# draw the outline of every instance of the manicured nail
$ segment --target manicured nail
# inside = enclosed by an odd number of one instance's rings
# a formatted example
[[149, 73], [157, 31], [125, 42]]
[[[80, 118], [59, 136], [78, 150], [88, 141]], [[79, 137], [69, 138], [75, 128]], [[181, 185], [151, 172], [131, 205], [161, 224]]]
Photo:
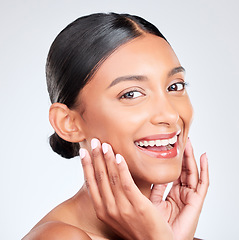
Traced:
[[208, 157], [206, 152], [205, 151], [205, 156], [207, 161], [208, 161]]
[[98, 139], [94, 138], [91, 140], [91, 148], [94, 149], [98, 146]]
[[80, 153], [80, 158], [83, 159], [84, 158], [86, 154], [86, 150], [84, 148], [80, 148], [79, 155]]
[[120, 164], [122, 160], [122, 156], [120, 154], [116, 154], [116, 163], [119, 164]]
[[108, 151], [108, 144], [107, 143], [103, 143], [102, 146], [102, 150], [105, 155]]

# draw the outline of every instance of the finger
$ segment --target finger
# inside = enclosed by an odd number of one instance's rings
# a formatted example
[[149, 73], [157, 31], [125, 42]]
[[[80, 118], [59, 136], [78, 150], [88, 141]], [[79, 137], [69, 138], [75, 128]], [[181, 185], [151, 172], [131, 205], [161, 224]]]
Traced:
[[[112, 216], [112, 212], [116, 208], [109, 206], [109, 200], [108, 198], [106, 202], [101, 195], [105, 196], [104, 195], [104, 191], [100, 193], [98, 184], [95, 177], [95, 170], [93, 164], [93, 162], [87, 150], [86, 150], [82, 148], [80, 150], [80, 154], [85, 180], [85, 184], [87, 188], [95, 209], [97, 217], [101, 220], [109, 224], [117, 231], [117, 229], [119, 230], [119, 226], [120, 226], [118, 222], [111, 218]], [[120, 227], [120, 231], [118, 231], [124, 238], [130, 239], [127, 231], [122, 231], [123, 229], [124, 228]], [[97, 145], [98, 147], [98, 142]]]
[[105, 203], [107, 216], [111, 217], [110, 218], [110, 225], [115, 226], [113, 227], [117, 230], [120, 226], [120, 231], [118, 232], [122, 233], [123, 228], [125, 231], [123, 232], [124, 236], [124, 239], [131, 239], [129, 234], [129, 229], [123, 227], [124, 220], [122, 218], [122, 208], [124, 211], [132, 209], [132, 205], [127, 197], [124, 193], [120, 179], [118, 170], [118, 166], [116, 162], [116, 158], [111, 146], [107, 143], [103, 143], [102, 146], [102, 151], [104, 156], [105, 164], [107, 170], [108, 176], [108, 183], [110, 186], [112, 192], [112, 196], [114, 199], [114, 204], [113, 206], [111, 205], [109, 200], [109, 196], [104, 196], [104, 194], [107, 194], [107, 191], [102, 191], [102, 198], [105, 199], [104, 202]]
[[93, 138], [91, 142], [92, 154], [92, 156], [94, 168], [95, 177], [99, 192], [103, 200], [103, 203], [107, 205], [106, 208], [112, 208], [114, 204], [114, 199], [111, 188], [109, 182], [108, 174], [104, 158], [102, 151], [100, 142], [97, 138]]
[[166, 201], [170, 199], [171, 197], [171, 199], [175, 199], [175, 200], [179, 198], [179, 194], [181, 190], [181, 181], [180, 176], [178, 179], [174, 181], [170, 190], [166, 198]]
[[197, 192], [202, 196], [205, 197], [209, 186], [209, 174], [208, 163], [208, 159], [206, 153], [204, 153], [200, 158], [200, 177], [197, 188]]
[[94, 170], [91, 158], [87, 150], [83, 148], [80, 148], [80, 156], [83, 169], [85, 184], [92, 200], [95, 208], [99, 208], [101, 206], [102, 202], [102, 201], [97, 184], [96, 182]]
[[185, 149], [184, 153], [182, 166], [181, 181], [181, 185], [193, 189], [197, 190], [196, 189], [198, 182], [199, 177], [198, 170], [194, 155], [193, 150], [190, 139], [188, 138]]
[[118, 170], [115, 156], [111, 146], [109, 144], [105, 143], [102, 144], [102, 149], [103, 151], [106, 164], [107, 171], [108, 173], [109, 181], [113, 194], [115, 197], [120, 196], [122, 196], [122, 191], [123, 193], [122, 187]]
[[107, 169], [108, 173], [109, 181], [113, 195], [114, 196], [116, 205], [124, 208], [131, 206], [131, 204], [124, 192], [122, 188], [122, 186], [118, 170], [118, 167], [116, 162], [116, 158], [113, 151], [111, 146], [109, 144], [105, 143], [102, 144], [102, 149], [103, 151]]
[[163, 199], [164, 193], [166, 189], [167, 185], [168, 184], [157, 184], [155, 185], [154, 185], [151, 191], [150, 200], [153, 204], [160, 204]]
[[133, 206], [137, 207], [140, 206], [140, 205], [145, 198], [143, 194], [141, 193], [139, 189], [136, 185], [131, 175], [126, 162], [124, 158], [120, 154], [116, 154], [116, 162], [118, 165], [118, 171], [120, 179], [121, 185], [122, 185], [122, 189], [127, 198]]

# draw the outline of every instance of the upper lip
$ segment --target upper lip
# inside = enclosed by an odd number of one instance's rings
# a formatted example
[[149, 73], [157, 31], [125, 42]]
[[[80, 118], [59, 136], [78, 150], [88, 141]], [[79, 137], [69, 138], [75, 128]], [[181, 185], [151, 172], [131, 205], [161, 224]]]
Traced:
[[162, 134], [151, 135], [146, 137], [141, 138], [135, 141], [136, 142], [143, 141], [158, 140], [168, 139], [172, 138], [176, 135], [179, 135], [181, 132], [181, 130], [178, 130], [178, 131], [170, 133], [166, 133]]

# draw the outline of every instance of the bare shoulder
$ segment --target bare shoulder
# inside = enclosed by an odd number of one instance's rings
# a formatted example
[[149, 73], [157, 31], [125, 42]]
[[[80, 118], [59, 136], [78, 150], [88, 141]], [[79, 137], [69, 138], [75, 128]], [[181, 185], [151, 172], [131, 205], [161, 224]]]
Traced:
[[84, 231], [76, 227], [62, 222], [56, 221], [49, 221], [51, 222], [46, 222], [32, 229], [22, 240], [92, 240]]

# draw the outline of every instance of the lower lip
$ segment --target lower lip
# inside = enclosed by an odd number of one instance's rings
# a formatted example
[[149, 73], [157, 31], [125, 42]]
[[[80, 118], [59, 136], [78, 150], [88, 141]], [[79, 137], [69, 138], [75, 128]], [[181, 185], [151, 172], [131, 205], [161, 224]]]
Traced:
[[178, 149], [177, 148], [178, 144], [177, 142], [173, 145], [175, 146], [171, 149], [166, 151], [155, 151], [149, 150], [145, 148], [143, 148], [139, 146], [136, 147], [145, 154], [149, 155], [151, 157], [157, 158], [161, 158], [165, 159], [172, 158], [176, 157], [178, 153]]

